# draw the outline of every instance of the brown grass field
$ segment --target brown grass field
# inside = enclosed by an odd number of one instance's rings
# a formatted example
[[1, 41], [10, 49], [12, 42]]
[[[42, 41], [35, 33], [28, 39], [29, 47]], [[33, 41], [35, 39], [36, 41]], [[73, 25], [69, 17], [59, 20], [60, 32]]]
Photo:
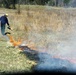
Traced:
[[[34, 43], [36, 48], [38, 49], [36, 50], [43, 50], [43, 49], [47, 51], [50, 49], [52, 53], [53, 52], [57, 50], [57, 47], [56, 47], [58, 43], [62, 42], [61, 41], [65, 42], [63, 41], [68, 41], [70, 36], [72, 35], [70, 34], [76, 33], [75, 29], [76, 21], [76, 9], [74, 8], [61, 8], [46, 6], [34, 6], [28, 5], [30, 6], [21, 6], [21, 13], [19, 14], [18, 15], [17, 10], [8, 9], [2, 8], [0, 8], [0, 13], [1, 13], [0, 15], [2, 15], [2, 13], [8, 13], [9, 15], [8, 17], [10, 25], [13, 30], [11, 31], [7, 29], [5, 30], [11, 32], [11, 35], [17, 40], [19, 36], [23, 41], [23, 43], [29, 43], [30, 40]], [[1, 48], [1, 49], [4, 48], [2, 47], [4, 43], [2, 41]], [[15, 49], [10, 49], [11, 50], [13, 50], [13, 53], [16, 49], [14, 50]], [[23, 57], [24, 61], [22, 62], [26, 61]], [[6, 49], [5, 49], [5, 50], [10, 51]], [[2, 58], [1, 60], [3, 61]], [[23, 67], [22, 64], [21, 66]], [[53, 54], [55, 54], [54, 52]], [[6, 44], [5, 45], [6, 47]], [[19, 57], [19, 54], [18, 55]]]

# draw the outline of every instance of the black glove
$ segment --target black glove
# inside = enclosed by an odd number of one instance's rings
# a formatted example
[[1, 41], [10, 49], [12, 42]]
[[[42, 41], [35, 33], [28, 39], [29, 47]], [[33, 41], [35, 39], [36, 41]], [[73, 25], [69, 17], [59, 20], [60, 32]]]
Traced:
[[11, 30], [10, 26], [6, 27], [10, 30]]

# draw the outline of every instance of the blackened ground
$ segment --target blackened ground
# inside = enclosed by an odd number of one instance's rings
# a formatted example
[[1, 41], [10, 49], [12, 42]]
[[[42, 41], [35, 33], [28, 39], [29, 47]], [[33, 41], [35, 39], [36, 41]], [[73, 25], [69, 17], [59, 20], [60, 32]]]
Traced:
[[76, 64], [74, 64], [67, 60], [65, 60], [58, 58], [54, 58], [50, 55], [45, 53], [42, 53], [38, 56], [41, 56], [38, 58], [40, 58], [38, 63], [35, 67], [34, 65], [34, 70], [33, 68], [34, 72], [47, 72], [60, 73], [76, 73]]
[[[43, 72], [47, 72], [48, 74], [48, 72], [59, 73], [76, 73], [76, 64], [73, 63], [68, 60], [57, 58], [52, 57], [51, 54], [40, 52], [39, 52], [36, 50], [32, 50], [26, 46], [25, 45], [23, 52], [21, 53], [25, 54], [29, 59], [30, 57], [28, 56], [31, 56], [31, 60], [36, 60], [38, 64], [34, 66], [32, 66], [33, 72], [39, 72], [39, 73]], [[19, 47], [22, 48], [24, 47]]]

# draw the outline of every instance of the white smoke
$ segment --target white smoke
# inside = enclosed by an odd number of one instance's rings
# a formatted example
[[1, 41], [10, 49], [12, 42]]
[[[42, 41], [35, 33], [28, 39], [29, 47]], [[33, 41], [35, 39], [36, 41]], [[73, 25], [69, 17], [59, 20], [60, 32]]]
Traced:
[[[46, 71], [51, 70], [58, 70], [56, 71], [61, 70], [59, 71], [63, 70], [62, 71], [72, 72], [76, 72], [76, 20], [75, 22], [76, 18], [73, 16], [69, 15], [67, 19], [70, 19], [67, 21], [66, 22], [68, 25], [69, 23], [68, 27], [70, 32], [68, 33], [70, 34], [67, 34], [67, 30], [62, 30], [64, 31], [59, 34], [54, 35], [54, 34], [51, 33], [47, 34], [46, 39], [46, 44], [48, 40], [48, 44], [47, 47], [48, 47], [46, 51], [46, 52], [50, 54], [50, 56], [46, 54], [39, 54], [40, 61], [37, 67], [38, 70], [48, 70]], [[65, 10], [67, 11], [65, 12], [69, 12], [67, 13], [72, 14], [72, 12], [70, 11]], [[65, 29], [67, 27], [65, 24]], [[50, 43], [50, 38], [52, 40]], [[65, 20], [64, 18], [63, 21]], [[57, 58], [54, 58], [55, 57]]]
[[[56, 45], [57, 50], [50, 51], [52, 50], [50, 48], [49, 52], [47, 49], [48, 53], [49, 54], [45, 53], [41, 54], [43, 53], [39, 54], [39, 56], [40, 60], [36, 68], [38, 71], [42, 71], [46, 72], [49, 71], [53, 71], [58, 72], [56, 71], [61, 72], [66, 72], [67, 74], [67, 72], [71, 73], [69, 72], [73, 73], [71, 72], [76, 73], [76, 48], [75, 37], [71, 36], [73, 37], [70, 37], [70, 40], [64, 42], [64, 41], [59, 43], [59, 44]], [[54, 59], [54, 56], [58, 56], [56, 57]]]
[[64, 60], [57, 58], [53, 58], [51, 55], [47, 54], [41, 54], [43, 53], [39, 54], [40, 60], [38, 64], [35, 69], [38, 71], [43, 72], [41, 71], [46, 72], [51, 72], [51, 71], [55, 72], [59, 72], [72, 73], [76, 73], [76, 64], [72, 63], [71, 64], [68, 60]]

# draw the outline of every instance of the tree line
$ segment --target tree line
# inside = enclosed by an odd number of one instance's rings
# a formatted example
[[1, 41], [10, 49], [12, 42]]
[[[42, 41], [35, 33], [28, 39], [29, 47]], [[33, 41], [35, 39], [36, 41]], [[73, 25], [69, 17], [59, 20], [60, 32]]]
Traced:
[[16, 4], [22, 4], [29, 5], [27, 4], [34, 5], [43, 5], [56, 6], [67, 6], [69, 4], [70, 0], [0, 0], [0, 7], [10, 8], [8, 9], [12, 8], [10, 9], [16, 9]]

